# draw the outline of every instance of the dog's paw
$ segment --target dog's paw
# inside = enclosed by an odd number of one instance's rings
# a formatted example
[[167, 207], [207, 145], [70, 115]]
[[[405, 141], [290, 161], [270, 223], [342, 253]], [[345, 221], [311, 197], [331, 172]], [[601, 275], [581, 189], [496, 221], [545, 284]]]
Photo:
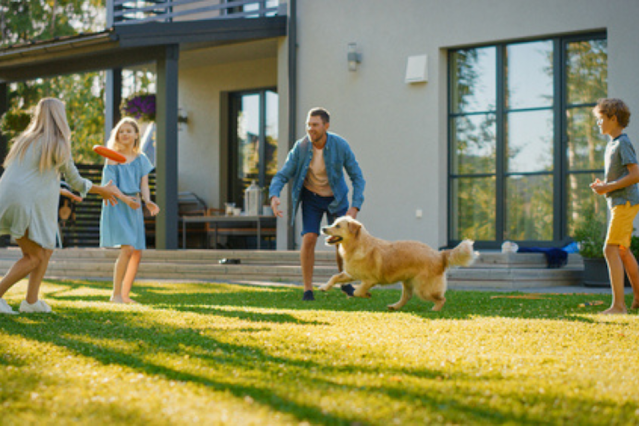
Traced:
[[357, 290], [353, 293], [353, 296], [363, 298], [371, 298], [372, 296], [370, 292], [365, 292]]
[[387, 307], [389, 311], [396, 311], [399, 309], [394, 305], [388, 305]]
[[434, 305], [432, 309], [432, 311], [439, 311], [443, 308], [445, 301], [446, 300], [439, 302]]
[[326, 284], [321, 286], [317, 289], [324, 292], [329, 290], [332, 288]]

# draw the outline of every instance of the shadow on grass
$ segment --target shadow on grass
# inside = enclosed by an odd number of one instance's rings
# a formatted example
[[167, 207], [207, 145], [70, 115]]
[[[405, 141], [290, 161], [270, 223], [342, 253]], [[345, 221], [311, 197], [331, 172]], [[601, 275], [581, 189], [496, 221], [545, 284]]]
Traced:
[[[57, 315], [48, 316], [44, 324], [23, 324], [19, 319], [2, 324], [4, 332], [32, 340], [57, 345], [85, 357], [90, 357], [106, 365], [117, 364], [151, 376], [159, 376], [164, 379], [194, 383], [219, 391], [229, 392], [241, 400], [249, 396], [256, 402], [271, 407], [276, 411], [290, 414], [300, 420], [309, 420], [326, 424], [350, 424], [354, 421], [366, 422], [365, 418], [348, 418], [331, 414], [321, 409], [311, 401], [307, 404], [300, 404], [273, 389], [273, 380], [291, 383], [301, 392], [312, 388], [317, 380], [307, 375], [310, 371], [320, 369], [331, 376], [341, 368], [322, 366], [314, 362], [298, 360], [270, 355], [263, 350], [227, 343], [192, 330], [167, 327], [149, 329], [135, 326], [122, 317], [122, 312], [104, 313], [99, 314], [67, 311]], [[200, 359], [213, 369], [224, 369], [227, 373], [238, 372], [240, 377], [253, 377], [258, 370], [266, 376], [260, 381], [252, 385], [246, 385], [216, 380], [205, 375], [197, 375], [148, 361], [146, 357], [157, 353], [165, 353], [180, 357], [188, 355], [190, 359]], [[91, 338], [97, 336], [101, 339], [125, 341], [136, 348], [128, 352], [90, 343]], [[105, 317], [108, 321], [118, 321], [119, 327], [103, 326]], [[82, 324], [82, 331], [73, 332], [69, 324]], [[428, 376], [435, 377], [436, 373], [427, 371]], [[56, 329], [65, 330], [59, 334]], [[359, 371], [370, 370], [362, 367]]]
[[[327, 292], [315, 291], [316, 300], [312, 302], [301, 301], [301, 289], [288, 287], [260, 287], [222, 283], [199, 283], [195, 284], [176, 284], [185, 287], [188, 291], [166, 291], [161, 285], [135, 284], [133, 290], [136, 299], [144, 304], [173, 309], [179, 311], [226, 316], [235, 318], [260, 321], [304, 323], [299, 319], [289, 314], [244, 312], [240, 310], [224, 310], [219, 307], [226, 306], [239, 309], [251, 307], [255, 308], [294, 311], [298, 310], [382, 313], [396, 314], [387, 310], [387, 306], [400, 299], [401, 290], [376, 288], [372, 291], [372, 299], [348, 298], [337, 289]], [[437, 313], [431, 310], [433, 303], [413, 297], [401, 311], [425, 319], [458, 320], [495, 317], [571, 321], [594, 323], [600, 322], [586, 315], [601, 312], [610, 304], [611, 296], [598, 294], [540, 294], [538, 299], [503, 298], [506, 296], [523, 296], [527, 293], [516, 292], [512, 293], [456, 290], [446, 292], [447, 302], [443, 309]], [[65, 291], [50, 292], [47, 296], [59, 300], [103, 301], [108, 298], [94, 295], [64, 295]], [[74, 289], [82, 287], [102, 290], [109, 289], [110, 283], [50, 281]], [[581, 302], [603, 301], [604, 305], [579, 308]], [[627, 300], [629, 305], [632, 296], [628, 295]]]
[[[8, 318], [0, 324], [5, 333], [59, 346], [107, 365], [116, 364], [150, 375], [198, 384], [217, 391], [226, 391], [240, 399], [250, 396], [255, 402], [303, 420], [327, 424], [347, 424], [371, 421], [364, 415], [340, 416], [321, 409], [319, 404], [297, 402], [286, 395], [292, 391], [283, 387], [282, 383], [294, 388], [296, 393], [308, 390], [329, 392], [338, 385], [344, 393], [363, 391], [393, 400], [409, 402], [434, 414], [443, 411], [450, 422], [467, 422], [504, 421], [519, 424], [538, 420], [525, 413], [517, 413], [506, 406], [500, 411], [462, 402], [459, 394], [442, 395], [437, 389], [407, 387], [399, 383], [364, 387], [339, 384], [326, 379], [347, 373], [353, 377], [362, 374], [406, 375], [430, 380], [446, 376], [446, 380], [480, 381], [486, 378], [439, 370], [352, 365], [342, 366], [274, 355], [254, 344], [245, 345], [231, 343], [212, 336], [224, 332], [213, 327], [203, 329], [173, 327], [154, 321], [152, 311], [62, 309], [58, 315], [33, 315], [27, 323], [24, 317]], [[375, 291], [371, 300], [347, 299], [340, 292], [320, 293], [316, 303], [301, 302], [299, 289], [246, 287], [226, 284], [202, 284], [181, 286], [176, 284], [163, 290], [161, 285], [138, 284], [134, 288], [137, 299], [151, 309], [166, 309], [252, 321], [256, 325], [231, 330], [235, 333], [263, 331], [267, 322], [319, 325], [325, 324], [319, 321], [301, 321], [289, 313], [249, 312], [240, 310], [249, 306], [265, 309], [361, 312], [386, 313], [385, 306], [397, 300], [400, 291], [394, 290]], [[491, 293], [450, 291], [447, 296], [449, 301], [442, 312], [430, 312], [431, 304], [414, 299], [401, 311], [425, 319], [474, 319], [482, 317], [535, 318], [557, 320], [596, 322], [572, 314], [586, 312], [575, 307], [581, 302], [602, 299], [602, 295], [550, 295], [543, 300], [490, 299]], [[56, 285], [64, 287], [47, 293], [46, 298], [63, 301], [107, 301], [93, 294], [75, 295], [80, 289], [109, 290], [109, 283], [52, 281]], [[157, 353], [200, 360], [208, 366], [208, 370], [198, 375], [150, 360]], [[235, 371], [240, 377], [260, 377], [251, 383], [237, 383], [221, 379], [211, 372], [230, 374]], [[124, 342], [127, 349], [109, 347], [109, 341]], [[1, 364], [18, 362], [10, 358], [1, 359]], [[145, 318], [150, 327], [140, 325], [140, 318]]]
[[[225, 342], [196, 330], [172, 327], [165, 325], [149, 328], [135, 325], [136, 318], [146, 312], [94, 312], [83, 310], [67, 309], [56, 315], [36, 314], [45, 320], [39, 323], [26, 323], [17, 318], [2, 324], [4, 332], [30, 340], [57, 345], [84, 357], [90, 357], [105, 365], [116, 364], [150, 376], [202, 385], [215, 391], [228, 392], [241, 400], [249, 396], [257, 403], [270, 407], [274, 411], [290, 414], [299, 420], [309, 420], [315, 423], [337, 425], [367, 424], [371, 421], [365, 414], [345, 416], [330, 413], [311, 400], [306, 403], [300, 403], [286, 396], [287, 392], [315, 392], [327, 394], [336, 388], [345, 393], [362, 392], [371, 397], [407, 402], [415, 408], [421, 408], [431, 414], [444, 413], [447, 420], [457, 422], [507, 421], [516, 424], [525, 424], [535, 420], [526, 412], [517, 413], [504, 406], [503, 413], [495, 409], [462, 402], [462, 397], [474, 394], [468, 391], [443, 394], [436, 389], [407, 387], [398, 382], [381, 385], [362, 386], [338, 383], [325, 378], [366, 375], [408, 376], [434, 380], [443, 377], [451, 381], [478, 382], [486, 379], [463, 373], [453, 373], [423, 368], [381, 368], [377, 366], [330, 365], [329, 360], [325, 363], [275, 356], [262, 349]], [[159, 353], [200, 361], [209, 367], [199, 375], [149, 360]], [[213, 372], [253, 378], [250, 384], [219, 380]], [[133, 411], [118, 414], [119, 419], [142, 423], [150, 420]], [[127, 343], [128, 350], [111, 348], [108, 344], [91, 342], [96, 338], [102, 341], [118, 341]], [[281, 383], [288, 384], [289, 388], [282, 388]], [[343, 404], [352, 404], [346, 399]]]

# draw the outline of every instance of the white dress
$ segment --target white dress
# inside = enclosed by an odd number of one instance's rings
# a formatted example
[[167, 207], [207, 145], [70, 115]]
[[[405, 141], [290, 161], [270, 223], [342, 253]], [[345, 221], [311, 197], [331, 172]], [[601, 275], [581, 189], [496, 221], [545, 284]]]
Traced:
[[[23, 237], [28, 229], [28, 238], [43, 247], [49, 249], [54, 249], [58, 227], [58, 206], [60, 194], [60, 174], [53, 168], [40, 172], [39, 167], [41, 147], [41, 140], [36, 140], [28, 147], [22, 160], [18, 156], [7, 168], [0, 179], [0, 235], [12, 235], [15, 239]], [[90, 180], [82, 178], [71, 159], [59, 169], [68, 184], [84, 198], [93, 184]]]

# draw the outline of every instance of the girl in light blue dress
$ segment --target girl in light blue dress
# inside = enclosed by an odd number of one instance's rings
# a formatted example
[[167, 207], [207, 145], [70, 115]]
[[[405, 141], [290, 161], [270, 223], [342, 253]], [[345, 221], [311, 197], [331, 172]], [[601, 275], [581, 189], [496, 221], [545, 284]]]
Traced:
[[65, 176], [67, 183], [83, 197], [89, 192], [98, 194], [113, 203], [122, 195], [111, 182], [105, 181], [104, 186], [95, 185], [80, 176], [72, 160], [70, 138], [71, 132], [67, 121], [64, 102], [53, 98], [43, 98], [36, 107], [31, 122], [25, 131], [15, 139], [4, 163], [5, 170], [0, 180], [0, 235], [10, 235], [14, 237], [22, 253], [22, 257], [8, 271], [0, 282], [0, 314], [17, 314], [2, 297], [14, 284], [29, 275], [26, 299], [20, 304], [20, 312], [52, 312], [51, 306], [39, 298], [39, 290], [55, 245], [58, 228], [58, 209], [61, 174]]
[[107, 146], [125, 156], [127, 160], [123, 165], [107, 159], [101, 176], [103, 182], [113, 181], [127, 198], [121, 198], [124, 202], [114, 206], [108, 205], [103, 206], [101, 215], [100, 228], [100, 247], [120, 247], [120, 253], [114, 267], [112, 303], [135, 303], [130, 297], [131, 288], [139, 267], [142, 251], [146, 248], [145, 231], [143, 212], [140, 208], [140, 194], [151, 215], [155, 216], [159, 211], [159, 207], [151, 201], [148, 180], [148, 175], [154, 167], [145, 154], [140, 151], [140, 135], [138, 123], [134, 119], [126, 117], [117, 124], [111, 133]]

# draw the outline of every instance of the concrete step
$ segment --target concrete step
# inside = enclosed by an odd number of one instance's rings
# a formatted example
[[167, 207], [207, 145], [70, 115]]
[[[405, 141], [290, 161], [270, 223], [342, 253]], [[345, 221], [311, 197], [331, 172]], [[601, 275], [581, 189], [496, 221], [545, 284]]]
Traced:
[[[300, 283], [302, 278], [298, 251], [203, 250], [148, 250], [144, 252], [138, 275], [140, 279], [204, 280], [209, 281], [255, 281]], [[544, 255], [539, 253], [505, 254], [494, 252], [483, 252], [472, 267], [451, 269], [448, 273], [449, 288], [527, 288], [580, 285], [583, 272], [583, 261], [579, 255], [571, 254], [567, 266], [556, 269], [547, 269]], [[92, 279], [111, 280], [115, 260], [119, 254], [118, 250], [93, 248], [79, 249], [69, 248], [55, 251], [51, 259], [46, 277], [52, 279]], [[316, 255], [314, 282], [323, 283], [337, 272], [334, 251], [318, 251]], [[18, 248], [0, 248], [0, 273], [4, 274], [22, 254]], [[241, 264], [220, 264], [219, 260], [224, 258], [239, 259]]]
[[461, 268], [448, 271], [448, 286], [453, 289], [484, 288], [516, 289], [550, 287], [577, 286], [582, 284], [583, 266], [567, 266], [555, 269], [527, 268], [506, 269], [502, 268], [491, 269], [487, 268]]

